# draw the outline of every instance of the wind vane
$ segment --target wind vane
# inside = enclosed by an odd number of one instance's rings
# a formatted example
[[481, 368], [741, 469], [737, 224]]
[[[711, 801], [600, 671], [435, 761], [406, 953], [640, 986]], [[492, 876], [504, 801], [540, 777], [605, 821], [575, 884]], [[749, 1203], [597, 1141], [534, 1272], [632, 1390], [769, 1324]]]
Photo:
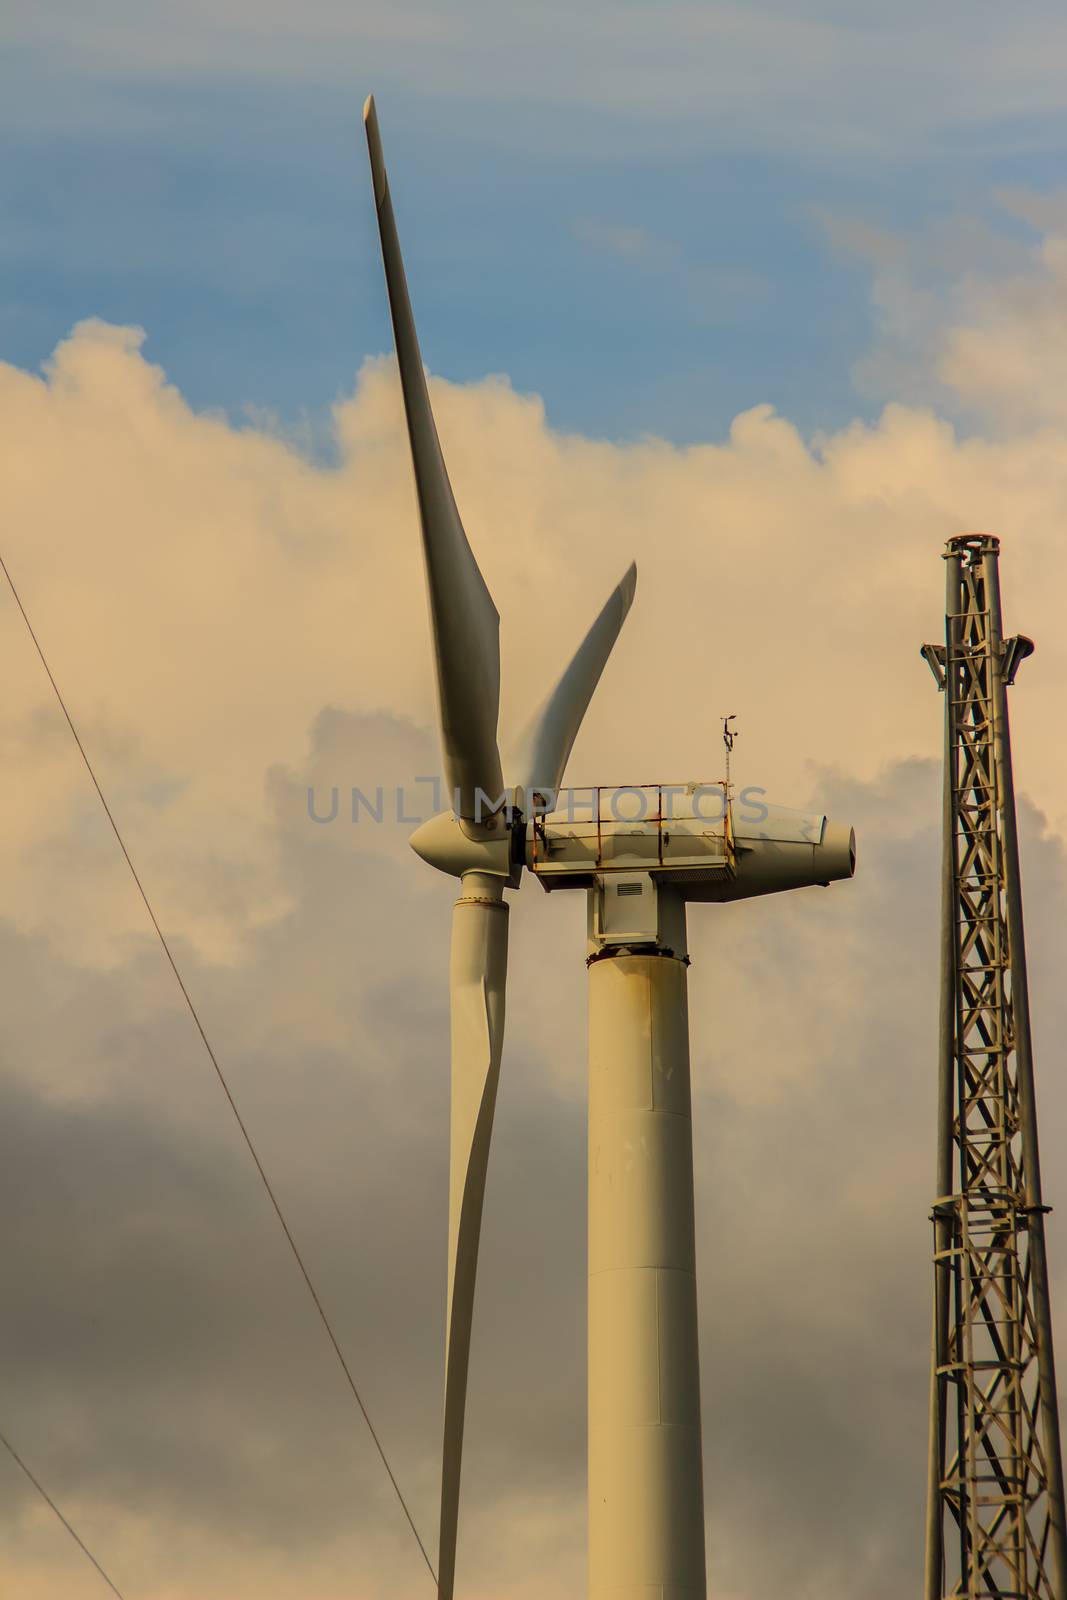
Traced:
[[727, 801], [731, 795], [730, 780], [731, 757], [735, 742], [738, 736], [738, 729], [729, 727], [731, 723], [736, 723], [736, 714], [730, 714], [721, 718], [723, 729], [723, 742], [726, 752], [726, 765], [725, 784]]

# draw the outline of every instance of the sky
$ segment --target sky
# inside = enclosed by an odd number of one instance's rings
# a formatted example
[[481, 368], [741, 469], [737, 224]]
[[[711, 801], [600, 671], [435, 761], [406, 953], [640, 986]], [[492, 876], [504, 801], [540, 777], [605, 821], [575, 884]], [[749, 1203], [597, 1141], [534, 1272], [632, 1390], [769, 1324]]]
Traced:
[[[690, 914], [692, 1048], [709, 1575], [716, 1600], [891, 1600], [919, 1585], [925, 1469], [935, 1050], [941, 704], [918, 647], [943, 631], [943, 540], [979, 528], [1002, 535], [1006, 626], [1038, 641], [1011, 691], [1055, 1318], [1067, 1328], [1067, 1092], [1057, 1051], [1067, 1023], [1058, 952], [1067, 870], [1061, 712], [1067, 677], [1058, 580], [1067, 576], [1067, 185], [1067, 22], [1051, 3], [1008, 18], [992, 6], [684, 5], [262, 4], [53, 4], [1, 19], [0, 544], [428, 1543], [435, 1533], [445, 1280], [448, 885], [413, 858], [392, 798], [439, 768], [432, 673], [413, 495], [358, 110], [374, 91], [442, 442], [468, 532], [503, 619], [503, 746], [635, 557], [636, 603], [573, 752], [572, 783], [720, 778], [719, 716], [738, 714], [735, 780], [855, 825], [860, 863], [854, 883]], [[0, 1424], [130, 1600], [418, 1600], [433, 1588], [319, 1327], [9, 593], [0, 592], [0, 738], [5, 770], [0, 837], [0, 1189], [6, 1251]], [[513, 898], [507, 1040], [479, 1278], [458, 1571], [468, 1600], [576, 1600], [584, 1591], [585, 908], [528, 882]], [[0, 1459], [5, 1584], [23, 1600], [88, 1600], [107, 1591], [11, 1462]], [[385, 822], [350, 821], [351, 787], [386, 791]], [[338, 787], [338, 820], [314, 822], [307, 801]]]

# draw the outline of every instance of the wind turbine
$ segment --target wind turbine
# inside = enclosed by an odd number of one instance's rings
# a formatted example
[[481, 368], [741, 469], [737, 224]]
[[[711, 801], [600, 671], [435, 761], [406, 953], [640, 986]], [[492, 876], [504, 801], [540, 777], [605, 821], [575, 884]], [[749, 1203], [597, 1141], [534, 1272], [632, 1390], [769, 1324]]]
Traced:
[[373, 97], [363, 110], [376, 209], [417, 492], [431, 617], [445, 773], [454, 808], [419, 826], [410, 843], [423, 860], [460, 880], [451, 941], [451, 1118], [446, 1355], [438, 1581], [440, 1600], [453, 1600], [463, 1432], [479, 1235], [504, 1029], [508, 918], [504, 889], [517, 887], [525, 867], [549, 890], [578, 887], [587, 893], [589, 992], [589, 1594], [592, 1600], [691, 1600], [706, 1596], [687, 1001], [686, 903], [726, 901], [849, 878], [855, 870], [855, 835], [828, 819], [753, 802], [737, 806], [727, 783], [590, 789], [560, 805], [560, 787], [574, 740], [635, 594], [636, 566], [624, 574], [525, 734], [506, 787], [498, 746], [499, 618], [458, 516], [432, 415], [399, 245]]

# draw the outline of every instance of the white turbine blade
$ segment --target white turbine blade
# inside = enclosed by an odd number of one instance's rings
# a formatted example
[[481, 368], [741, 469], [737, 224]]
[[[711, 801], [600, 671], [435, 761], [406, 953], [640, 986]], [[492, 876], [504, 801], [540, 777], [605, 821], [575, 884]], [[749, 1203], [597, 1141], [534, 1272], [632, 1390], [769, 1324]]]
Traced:
[[636, 563], [632, 563], [604, 606], [561, 678], [529, 725], [516, 754], [514, 768], [517, 782], [525, 791], [554, 792], [559, 788], [573, 744], [598, 682], [633, 601], [637, 578]]
[[450, 485], [429, 400], [388, 185], [373, 96], [366, 101], [364, 113], [376, 209], [418, 499], [432, 622], [445, 770], [450, 793], [460, 792], [460, 815], [475, 818], [477, 789], [496, 799], [502, 793], [503, 784], [497, 738], [500, 675], [498, 614], [466, 537]]
[[451, 1112], [448, 1299], [438, 1587], [439, 1600], [453, 1600], [464, 1419], [479, 1237], [503, 1039], [507, 958], [507, 908], [500, 888], [477, 874], [477, 898], [459, 899], [454, 910], [451, 959]]

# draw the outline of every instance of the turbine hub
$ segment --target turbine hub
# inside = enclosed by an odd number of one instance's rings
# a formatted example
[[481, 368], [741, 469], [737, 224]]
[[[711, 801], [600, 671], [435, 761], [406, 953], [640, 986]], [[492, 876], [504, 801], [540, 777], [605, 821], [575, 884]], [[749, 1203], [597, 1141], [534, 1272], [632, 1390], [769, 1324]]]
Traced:
[[470, 872], [478, 872], [511, 881], [513, 877], [511, 835], [500, 817], [493, 817], [481, 825], [458, 819], [452, 812], [442, 812], [421, 824], [412, 835], [409, 842], [416, 854], [435, 869], [459, 878]]

